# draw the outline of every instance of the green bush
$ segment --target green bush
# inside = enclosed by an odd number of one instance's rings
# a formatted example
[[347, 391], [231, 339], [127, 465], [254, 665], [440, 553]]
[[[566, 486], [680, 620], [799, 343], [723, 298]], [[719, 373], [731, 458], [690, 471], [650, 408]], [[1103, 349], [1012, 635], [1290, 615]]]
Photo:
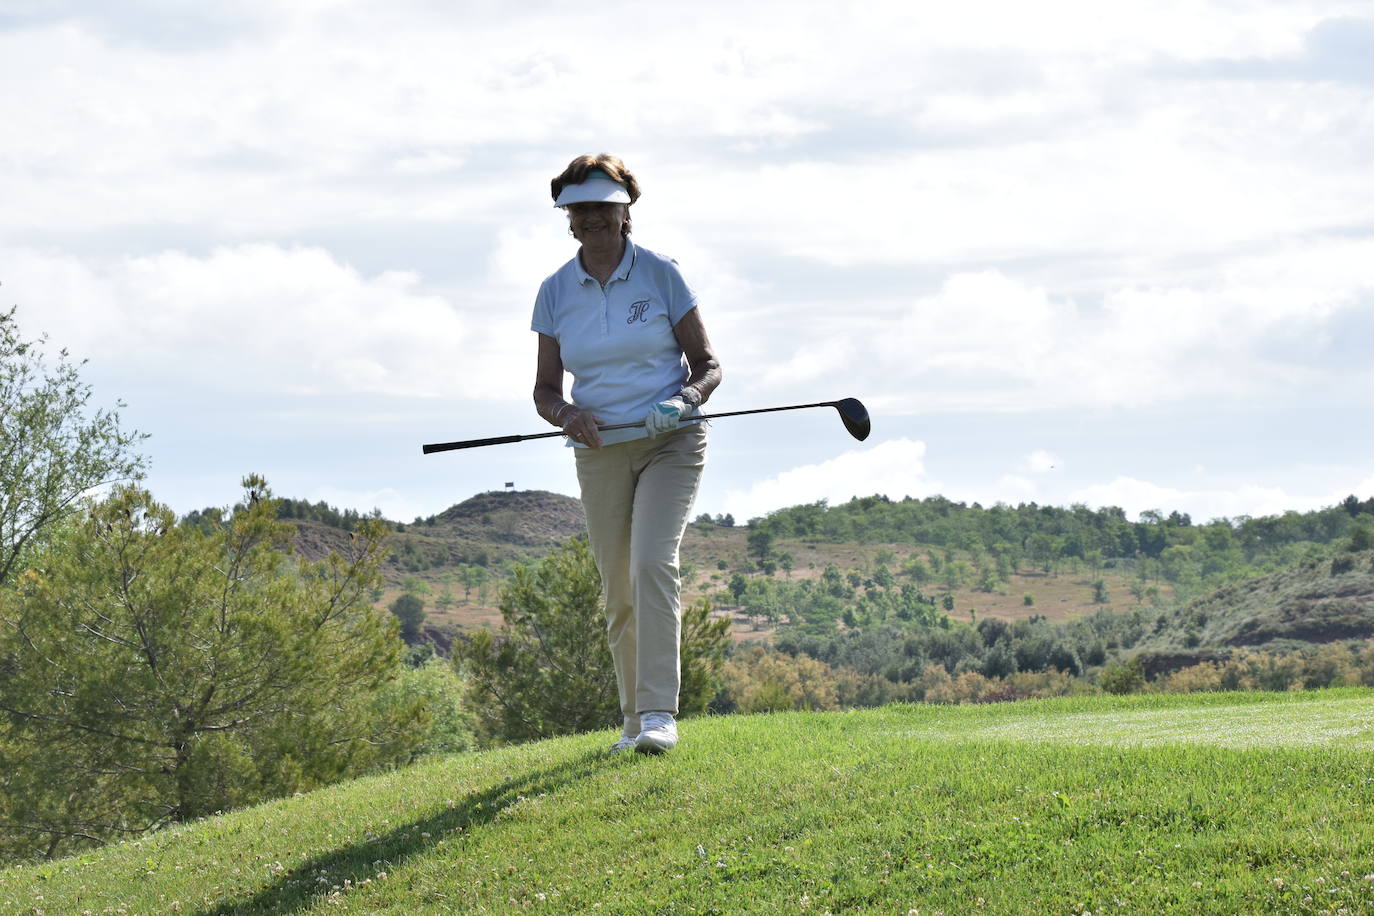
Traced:
[[374, 691], [397, 673], [401, 645], [392, 619], [369, 604], [383, 552], [384, 525], [363, 521], [347, 555], [333, 554], [320, 563], [300, 563], [287, 553], [294, 526], [276, 520], [277, 507], [262, 479], [248, 477], [244, 501], [223, 525], [177, 526], [174, 514], [140, 487], [122, 487], [47, 545], [11, 590], [0, 590], [0, 773], [4, 773], [9, 823], [23, 824], [27, 837], [43, 836], [42, 855], [54, 854], [341, 780], [409, 758], [424, 714], [418, 703], [373, 706]]
[[1114, 662], [1106, 666], [1098, 675], [1098, 685], [1106, 692], [1112, 694], [1128, 694], [1142, 691], [1146, 685], [1146, 680], [1139, 657], [1134, 657], [1125, 662]]

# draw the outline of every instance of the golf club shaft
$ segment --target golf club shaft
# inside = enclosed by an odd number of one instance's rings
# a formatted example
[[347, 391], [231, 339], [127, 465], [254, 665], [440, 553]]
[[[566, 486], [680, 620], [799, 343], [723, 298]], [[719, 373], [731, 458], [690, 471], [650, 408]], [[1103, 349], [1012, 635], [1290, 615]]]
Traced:
[[[513, 435], [455, 442], [427, 444], [422, 446], [423, 455], [436, 452], [514, 443], [529, 440], [556, 437], [565, 435], [562, 431], [555, 431], [532, 434]], [[725, 412], [708, 415], [699, 415], [680, 418], [679, 423], [763, 413], [823, 407], [834, 407], [839, 402], [831, 401], [799, 405], [753, 409]], [[598, 427], [598, 431], [605, 431], [641, 427], [645, 424], [640, 422], [613, 424]]]

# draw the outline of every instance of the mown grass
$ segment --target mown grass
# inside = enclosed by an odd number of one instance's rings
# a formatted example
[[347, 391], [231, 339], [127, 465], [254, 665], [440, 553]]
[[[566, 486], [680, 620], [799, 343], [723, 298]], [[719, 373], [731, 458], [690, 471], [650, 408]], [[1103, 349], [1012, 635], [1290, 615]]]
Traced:
[[1374, 904], [1374, 691], [1348, 689], [1302, 693], [1072, 698], [978, 707], [903, 706], [860, 712], [719, 718], [686, 722], [680, 749], [661, 758], [605, 755], [611, 732], [450, 758], [212, 819], [68, 860], [0, 871], [0, 912], [97, 913], [507, 912], [527, 908], [551, 912], [1196, 913], [1366, 913]]

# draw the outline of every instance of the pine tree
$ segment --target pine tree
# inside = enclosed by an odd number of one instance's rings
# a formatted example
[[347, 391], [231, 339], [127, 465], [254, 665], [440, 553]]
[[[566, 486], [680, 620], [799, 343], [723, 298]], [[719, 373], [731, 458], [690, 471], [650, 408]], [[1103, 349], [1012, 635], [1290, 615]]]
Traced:
[[293, 526], [276, 520], [276, 505], [261, 478], [249, 477], [244, 502], [225, 524], [211, 529], [176, 524], [174, 514], [137, 486], [123, 486], [65, 530], [17, 578], [17, 589], [0, 591], [0, 769], [6, 775], [7, 810], [0, 812], [0, 840], [11, 852], [52, 854], [339, 780], [406, 757], [425, 725], [422, 707], [414, 703], [374, 709], [375, 689], [394, 675], [400, 662], [394, 622], [368, 602], [383, 552], [381, 525], [366, 523], [352, 539], [347, 553], [316, 563], [302, 563], [287, 553]]
[[144, 436], [121, 429], [117, 411], [89, 410], [92, 388], [80, 381], [80, 363], [72, 361], [63, 349], [52, 363], [43, 351], [46, 340], [26, 341], [20, 335], [13, 308], [0, 315], [0, 586], [5, 586], [22, 567], [25, 556], [40, 547], [47, 535], [75, 510], [79, 498], [94, 487], [139, 476], [145, 460], [132, 451]]
[[417, 594], [406, 592], [393, 601], [389, 608], [391, 612], [397, 619], [400, 626], [400, 632], [402, 639], [409, 643], [415, 641], [420, 635], [426, 616], [424, 601]]

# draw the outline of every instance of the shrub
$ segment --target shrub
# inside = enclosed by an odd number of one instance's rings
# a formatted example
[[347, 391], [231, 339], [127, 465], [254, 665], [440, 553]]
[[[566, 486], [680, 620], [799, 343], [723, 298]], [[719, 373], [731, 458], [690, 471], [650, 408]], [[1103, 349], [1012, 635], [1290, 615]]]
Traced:
[[1204, 663], [1175, 671], [1159, 679], [1155, 685], [1161, 692], [1172, 693], [1214, 692], [1222, 690], [1222, 677], [1221, 666], [1214, 663]]
[[930, 703], [955, 704], [978, 702], [979, 697], [989, 693], [994, 682], [975, 672], [967, 671], [954, 678], [945, 680], [932, 686], [925, 694], [925, 701]]
[[1341, 643], [1328, 643], [1317, 648], [1313, 654], [1304, 660], [1303, 686], [1310, 689], [1346, 686], [1356, 686], [1360, 684], [1360, 674], [1355, 653], [1348, 644]]
[[725, 663], [722, 672], [722, 690], [716, 705], [722, 710], [752, 713], [788, 710], [835, 710], [840, 708], [836, 679], [831, 667], [802, 653], [794, 657], [756, 646], [739, 653]]
[[931, 695], [941, 693], [951, 680], [949, 673], [940, 664], [930, 664], [923, 669], [913, 685], [917, 698], [924, 701], [932, 702]]
[[297, 560], [287, 552], [294, 526], [277, 520], [277, 506], [261, 477], [244, 480], [245, 498], [225, 525], [177, 526], [173, 513], [138, 486], [119, 487], [37, 556], [41, 563], [21, 574], [18, 590], [0, 590], [0, 762], [7, 821], [45, 838], [43, 854], [52, 855], [348, 778], [408, 759], [423, 732], [425, 711], [418, 697], [399, 696], [384, 708], [373, 703], [378, 689], [397, 676], [401, 648], [394, 621], [368, 603], [384, 552], [384, 525], [364, 521], [348, 546], [316, 563]]
[[1098, 685], [1107, 693], [1122, 695], [1142, 691], [1147, 684], [1140, 658], [1136, 656], [1125, 662], [1114, 662], [1106, 666], [1098, 676]]
[[[373, 707], [383, 713], [393, 709], [404, 709], [419, 702], [425, 712], [425, 722], [421, 736], [410, 753], [411, 761], [423, 756], [471, 750], [474, 742], [475, 717], [462, 701], [466, 686], [448, 662], [432, 656], [420, 665], [403, 667], [396, 679], [382, 686], [374, 698]], [[432, 649], [432, 644], [426, 643], [426, 647]]]

